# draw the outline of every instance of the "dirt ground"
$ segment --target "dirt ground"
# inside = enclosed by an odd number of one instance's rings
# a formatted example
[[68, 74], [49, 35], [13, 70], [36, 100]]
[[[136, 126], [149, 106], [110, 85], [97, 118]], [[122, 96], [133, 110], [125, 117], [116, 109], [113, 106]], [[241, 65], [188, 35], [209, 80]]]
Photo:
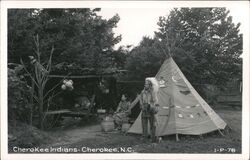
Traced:
[[[101, 131], [101, 127], [100, 124], [95, 124], [83, 125], [83, 122], [76, 123], [77, 120], [74, 120], [69, 118], [65, 120], [68, 125], [62, 128], [57, 128], [48, 132], [51, 136], [55, 137], [52, 142], [41, 147], [52, 147], [59, 148], [57, 147], [70, 148], [79, 148], [80, 151], [83, 147], [96, 148], [125, 148], [129, 150], [120, 150], [117, 152], [124, 152], [147, 153], [241, 153], [241, 111], [229, 110], [221, 109], [215, 111], [224, 119], [231, 129], [231, 131], [223, 136], [217, 131], [207, 134], [203, 135], [202, 137], [198, 136], [189, 136], [179, 135], [180, 141], [177, 142], [174, 135], [170, 136], [163, 137], [162, 141], [157, 143], [151, 143], [148, 141], [144, 141], [140, 140], [140, 136], [133, 134], [125, 134], [119, 131], [108, 132], [106, 133]], [[94, 152], [103, 152], [99, 150]]]

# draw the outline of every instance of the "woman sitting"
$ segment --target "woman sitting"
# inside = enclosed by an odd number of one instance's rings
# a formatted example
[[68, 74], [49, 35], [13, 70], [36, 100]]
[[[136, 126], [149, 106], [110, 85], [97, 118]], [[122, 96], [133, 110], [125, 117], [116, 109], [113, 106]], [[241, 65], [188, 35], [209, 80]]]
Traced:
[[127, 101], [127, 95], [123, 94], [122, 93], [121, 101], [120, 101], [116, 111], [115, 112], [113, 117], [115, 121], [115, 124], [116, 128], [120, 130], [122, 126], [122, 124], [128, 122], [128, 116], [130, 113], [130, 103], [131, 102]]

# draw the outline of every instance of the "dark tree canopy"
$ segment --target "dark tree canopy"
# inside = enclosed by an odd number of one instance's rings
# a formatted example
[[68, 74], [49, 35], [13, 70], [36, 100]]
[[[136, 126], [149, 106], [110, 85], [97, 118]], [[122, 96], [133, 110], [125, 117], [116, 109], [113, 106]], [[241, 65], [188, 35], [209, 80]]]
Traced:
[[147, 37], [143, 37], [143, 38], [140, 44], [136, 47], [132, 49], [127, 59], [126, 67], [129, 72], [130, 78], [129, 76], [130, 79], [143, 80], [145, 79], [145, 77], [155, 76], [155, 75], [159, 69], [159, 68], [163, 62], [165, 60], [166, 56], [163, 51], [159, 46], [161, 44], [154, 39]]
[[40, 47], [45, 62], [53, 45], [55, 49], [53, 57], [53, 62], [52, 71], [61, 73], [70, 72], [78, 74], [87, 73], [112, 72], [118, 69], [124, 69], [124, 65], [129, 72], [130, 79], [138, 79], [142, 80], [148, 76], [154, 76], [165, 59], [171, 55], [189, 80], [194, 83], [202, 83], [223, 84], [224, 82], [237, 77], [241, 77], [242, 63], [239, 57], [242, 52], [242, 34], [239, 33], [240, 24], [235, 25], [229, 15], [229, 11], [224, 8], [183, 8], [173, 9], [170, 13], [168, 17], [160, 17], [158, 23], [159, 29], [155, 34], [154, 38], [144, 37], [139, 45], [131, 50], [120, 48], [114, 51], [113, 47], [121, 40], [121, 36], [115, 36], [113, 30], [116, 26], [119, 20], [118, 14], [108, 20], [102, 18], [97, 13], [100, 9], [87, 9], [10, 9], [8, 12], [8, 57], [9, 62], [19, 63], [21, 58], [25, 60], [29, 55], [33, 55], [34, 51], [33, 36], [38, 34], [41, 42]]
[[229, 15], [229, 11], [224, 8], [183, 8], [172, 10], [167, 18], [161, 16], [158, 24], [160, 28], [156, 34], [156, 38], [162, 41], [165, 48], [173, 57], [187, 77], [191, 82], [203, 83], [222, 84], [231, 79], [232, 78], [239, 77], [241, 73], [241, 60], [239, 57], [242, 53], [242, 34], [239, 34], [239, 28], [240, 24], [235, 25], [232, 21], [232, 17]]
[[225, 8], [182, 8], [180, 9], [175, 9], [171, 11], [168, 17], [160, 17], [158, 22], [159, 30], [155, 33], [155, 37], [152, 39], [148, 38], [144, 38], [138, 47], [135, 47], [130, 54], [129, 58], [127, 60], [127, 68], [134, 74], [133, 78], [142, 79], [148, 76], [154, 76], [160, 67], [163, 60], [169, 56], [172, 56], [186, 76], [192, 83], [198, 83], [223, 84], [227, 81], [234, 78], [241, 78], [242, 61], [239, 57], [242, 53], [242, 34], [239, 34], [239, 28], [240, 24], [235, 25], [232, 21], [232, 18], [229, 13]]
[[114, 67], [113, 50], [114, 52], [113, 46], [121, 40], [121, 36], [115, 36], [112, 29], [115, 28], [119, 20], [119, 16], [117, 14], [108, 20], [104, 19], [100, 16], [98, 16], [96, 12], [100, 11], [100, 9], [94, 9], [92, 10], [87, 8], [85, 9], [10, 9], [8, 13], [8, 50], [9, 62], [13, 62], [20, 63], [20, 58], [24, 59], [33, 54], [33, 36], [38, 34], [40, 38], [40, 46], [42, 53], [43, 59], [47, 59], [52, 46], [55, 48], [53, 57], [53, 69], [58, 70], [68, 69], [77, 70], [80, 68], [90, 68], [99, 71], [104, 69], [102, 68], [110, 68]]

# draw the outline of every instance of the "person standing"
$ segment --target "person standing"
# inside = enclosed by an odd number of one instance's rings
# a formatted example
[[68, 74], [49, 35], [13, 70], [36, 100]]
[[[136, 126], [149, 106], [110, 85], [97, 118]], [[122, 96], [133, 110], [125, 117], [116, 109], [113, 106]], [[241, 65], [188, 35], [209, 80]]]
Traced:
[[155, 115], [157, 112], [158, 103], [156, 97], [156, 95], [154, 95], [152, 82], [146, 79], [145, 83], [144, 88], [139, 96], [140, 96], [140, 105], [142, 112], [141, 116], [142, 128], [143, 133], [142, 134], [142, 139], [145, 140], [148, 136], [148, 121], [150, 125], [151, 142], [156, 142], [156, 119]]

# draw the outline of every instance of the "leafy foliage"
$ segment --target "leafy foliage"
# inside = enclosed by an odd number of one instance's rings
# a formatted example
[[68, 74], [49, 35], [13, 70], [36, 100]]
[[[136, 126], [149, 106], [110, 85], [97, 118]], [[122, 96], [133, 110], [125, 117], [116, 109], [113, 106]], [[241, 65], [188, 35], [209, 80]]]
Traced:
[[138, 79], [143, 80], [145, 77], [154, 76], [157, 72], [164, 60], [170, 56], [172, 56], [191, 83], [205, 84], [204, 83], [221, 85], [230, 80], [231, 79], [239, 78], [241, 76], [242, 62], [239, 57], [242, 52], [242, 34], [239, 34], [239, 28], [240, 24], [235, 25], [232, 21], [232, 18], [229, 13], [225, 8], [182, 8], [180, 9], [175, 9], [171, 11], [168, 17], [160, 17], [158, 22], [159, 28], [158, 32], [155, 32], [155, 37], [153, 38], [144, 37], [139, 45], [132, 50], [127, 59], [126, 67], [132, 74], [131, 79]]
[[159, 68], [165, 59], [167, 55], [166, 56], [160, 47], [159, 48], [159, 43], [154, 39], [152, 39], [148, 37], [143, 37], [143, 38], [139, 46], [136, 47], [130, 52], [126, 62], [126, 69], [129, 71], [130, 79], [139, 80], [144, 80], [145, 78], [146, 77], [155, 76], [155, 75], [159, 69]]
[[28, 148], [35, 147], [42, 145], [49, 144], [47, 143], [52, 142], [55, 137], [52, 137], [54, 136], [50, 134], [42, 131], [33, 126], [17, 121], [16, 124], [9, 123], [8, 126], [8, 149], [11, 154], [13, 151], [13, 147], [17, 147], [16, 146], [20, 147], [24, 147]]
[[241, 60], [239, 57], [242, 52], [242, 34], [239, 34], [239, 28], [240, 24], [235, 25], [232, 21], [232, 18], [229, 13], [225, 8], [183, 8], [172, 10], [168, 18], [164, 17], [160, 17], [158, 24], [160, 28], [156, 35], [157, 39], [164, 43], [164, 47], [174, 58], [182, 70], [190, 81], [200, 83], [224, 84], [227, 81], [233, 78], [241, 76]]
[[27, 113], [29, 112], [30, 108], [29, 101], [30, 103], [30, 88], [24, 80], [22, 76], [20, 76], [20, 74], [22, 67], [21, 65], [16, 65], [15, 68], [11, 69], [12, 68], [8, 68], [8, 102], [8, 119], [11, 120], [18, 120], [22, 122], [28, 122], [29, 118], [29, 116]]
[[[66, 67], [74, 62], [76, 65], [75, 71], [77, 71], [77, 67], [86, 68], [90, 68], [99, 71], [103, 68], [114, 67], [113, 54], [113, 46], [121, 40], [121, 36], [115, 37], [112, 29], [115, 27], [119, 20], [119, 16], [116, 15], [108, 20], [106, 20], [96, 14], [101, 9], [90, 9], [86, 8], [84, 9], [17, 9], [10, 9], [8, 13], [8, 31], [9, 35], [8, 39], [9, 61], [19, 63], [20, 58], [26, 58], [33, 53], [32, 41], [33, 36], [39, 34], [41, 39], [40, 46], [41, 50], [45, 52], [41, 58], [41, 61], [45, 61], [49, 57], [47, 51], [49, 51], [53, 44], [55, 48], [53, 56], [57, 57], [53, 62], [53, 66], [60, 63], [65, 64]], [[55, 73], [58, 68], [52, 68]], [[75, 66], [68, 66], [72, 68]]]

